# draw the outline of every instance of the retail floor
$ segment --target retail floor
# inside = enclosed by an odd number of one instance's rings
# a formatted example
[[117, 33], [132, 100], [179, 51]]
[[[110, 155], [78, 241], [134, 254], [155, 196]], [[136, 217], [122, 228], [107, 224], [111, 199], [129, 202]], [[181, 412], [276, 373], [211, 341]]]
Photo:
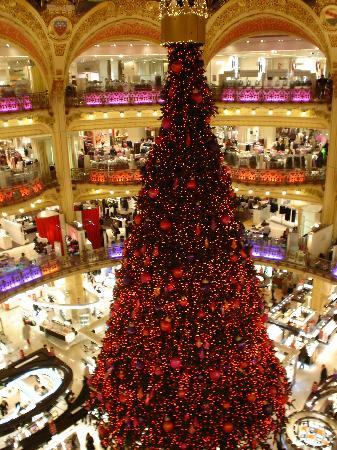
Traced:
[[[267, 221], [269, 224], [271, 231], [269, 237], [274, 238], [280, 238], [285, 230], [286, 230], [287, 226], [281, 224], [268, 219]], [[253, 227], [253, 223], [252, 218], [248, 220], [244, 221], [244, 225], [247, 230], [249, 230]]]
[[[15, 348], [22, 349], [26, 355], [42, 347], [46, 343], [49, 349], [53, 345], [56, 356], [70, 366], [73, 371], [73, 383], [71, 388], [77, 397], [82, 387], [85, 366], [79, 357], [83, 341], [74, 345], [69, 348], [65, 349], [61, 340], [57, 346], [57, 339], [49, 341], [37, 326], [31, 328], [31, 332], [30, 347], [24, 340], [22, 334], [22, 310], [19, 306], [7, 311], [3, 309], [0, 310], [0, 317], [5, 335], [8, 337]], [[97, 450], [101, 450], [99, 443], [98, 433], [92, 428], [89, 430], [88, 426], [83, 425], [79, 427], [79, 436], [81, 444], [81, 450], [86, 449], [85, 442], [85, 436], [88, 431], [92, 434], [95, 440]], [[53, 450], [58, 447], [55, 441], [55, 447], [50, 445], [40, 448]], [[65, 435], [69, 436], [66, 432]]]

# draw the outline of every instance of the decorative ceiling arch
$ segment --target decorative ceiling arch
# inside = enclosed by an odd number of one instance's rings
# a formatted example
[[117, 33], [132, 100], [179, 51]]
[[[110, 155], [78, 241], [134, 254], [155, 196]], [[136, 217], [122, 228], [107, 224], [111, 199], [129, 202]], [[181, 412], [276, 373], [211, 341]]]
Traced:
[[47, 33], [47, 29], [41, 17], [35, 9], [24, 0], [15, 0], [7, 2], [0, 2], [0, 38], [9, 41], [26, 53], [33, 59], [39, 69], [46, 86], [49, 86], [53, 64], [53, 56]]
[[281, 32], [300, 36], [313, 43], [322, 50], [328, 59], [330, 59], [330, 47], [327, 34], [324, 30], [317, 16], [310, 7], [304, 4], [302, 0], [229, 0], [210, 18], [207, 24], [207, 31], [205, 51], [205, 61], [209, 62], [212, 57], [220, 50], [237, 40], [245, 37], [254, 35]]
[[72, 37], [67, 50], [65, 69], [67, 71], [70, 63], [78, 56], [86, 50], [96, 44], [111, 39], [115, 40], [138, 39], [156, 43], [160, 43], [160, 31], [159, 10], [157, 2], [152, 1], [148, 2], [143, 0], [136, 2], [132, 0], [125, 0], [122, 2], [116, 0], [116, 2], [111, 1], [101, 3], [94, 8], [84, 16], [80, 20], [73, 30]]

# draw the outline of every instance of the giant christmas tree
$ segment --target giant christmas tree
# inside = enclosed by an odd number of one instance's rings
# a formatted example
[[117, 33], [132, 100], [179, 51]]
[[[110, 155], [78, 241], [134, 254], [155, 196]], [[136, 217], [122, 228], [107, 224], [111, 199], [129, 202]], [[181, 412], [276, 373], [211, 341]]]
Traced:
[[118, 274], [110, 316], [96, 370], [91, 382], [92, 393], [90, 407], [101, 420], [102, 445], [120, 449], [254, 449], [280, 430], [283, 421], [289, 388], [284, 370], [275, 356], [273, 346], [267, 335], [265, 324], [266, 319], [264, 302], [260, 294], [252, 262], [240, 243], [242, 226], [234, 217], [236, 199], [227, 170], [221, 163], [221, 152], [210, 127], [210, 117], [216, 113], [211, 93], [206, 83], [199, 42], [181, 42], [168, 44], [169, 71], [163, 94], [161, 133], [150, 155], [138, 201], [139, 214], [135, 217], [133, 233], [126, 244], [122, 267]]

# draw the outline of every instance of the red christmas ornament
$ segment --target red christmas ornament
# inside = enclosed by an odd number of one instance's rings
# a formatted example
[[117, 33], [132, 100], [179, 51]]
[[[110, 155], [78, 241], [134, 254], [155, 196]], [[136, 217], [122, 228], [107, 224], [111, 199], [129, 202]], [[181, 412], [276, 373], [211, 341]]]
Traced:
[[186, 390], [184, 389], [179, 389], [178, 392], [178, 397], [180, 398], [184, 398], [186, 395]]
[[148, 192], [148, 196], [152, 199], [156, 198], [158, 196], [159, 192], [159, 190], [155, 188], [150, 188]]
[[161, 368], [160, 367], [156, 367], [154, 373], [156, 374], [154, 375], [160, 376], [164, 373], [163, 372]]
[[168, 220], [167, 219], [163, 219], [160, 223], [160, 226], [161, 230], [166, 232], [170, 231], [172, 227], [172, 223]]
[[137, 214], [137, 216], [136, 214], [134, 218], [134, 222], [136, 225], [140, 225], [141, 221], [142, 223], [142, 219], [141, 215]]
[[191, 138], [189, 132], [186, 137], [186, 145], [188, 148], [191, 144]]
[[202, 102], [203, 100], [203, 99], [202, 95], [198, 92], [193, 92], [195, 93], [192, 93], [191, 97], [192, 101], [193, 101], [198, 104]]
[[175, 283], [173, 282], [169, 282], [168, 284], [167, 282], [166, 289], [169, 293], [170, 292], [174, 291], [176, 287]]
[[225, 410], [229, 410], [231, 407], [231, 403], [228, 401], [224, 401], [222, 404], [222, 405]]
[[160, 324], [160, 326], [161, 330], [167, 333], [171, 332], [172, 328], [171, 319], [169, 318], [165, 318], [167, 319], [162, 320]]
[[172, 358], [170, 362], [170, 366], [174, 369], [177, 370], [181, 369], [182, 365], [181, 359], [176, 357], [174, 358]]
[[153, 252], [153, 257], [158, 257], [159, 255], [159, 251], [158, 246], [155, 246]]
[[182, 62], [178, 60], [179, 61], [173, 61], [170, 67], [173, 73], [174, 72], [176, 74], [180, 73], [183, 67], [183, 66]]
[[174, 278], [179, 279], [183, 277], [184, 273], [184, 271], [182, 267], [177, 267], [172, 269], [172, 276], [173, 274]]
[[202, 230], [201, 226], [197, 225], [195, 228], [195, 232], [196, 236], [200, 236]]
[[187, 184], [187, 189], [191, 190], [195, 190], [197, 186], [196, 180], [194, 179], [192, 179], [188, 181]]
[[145, 284], [150, 282], [152, 278], [150, 274], [145, 272], [144, 271], [141, 275], [140, 280], [142, 284]]
[[213, 382], [215, 382], [219, 380], [221, 376], [221, 372], [220, 371], [216, 369], [212, 369], [210, 372], [210, 377]]
[[206, 117], [205, 119], [205, 123], [208, 124], [210, 124], [211, 120], [211, 118], [210, 117]]
[[184, 307], [186, 307], [188, 304], [188, 299], [186, 297], [182, 297], [180, 301], [180, 305]]
[[251, 393], [247, 395], [247, 399], [248, 401], [253, 403], [254, 401], [255, 403], [257, 396], [256, 398], [256, 394], [252, 393]]
[[166, 419], [163, 424], [163, 428], [166, 433], [172, 432], [174, 428], [174, 426], [173, 422], [168, 419]]
[[119, 401], [122, 403], [126, 403], [127, 401], [127, 396], [125, 394], [121, 393], [119, 396]]
[[162, 127], [164, 130], [168, 130], [171, 126], [171, 120], [167, 118], [163, 118], [162, 123]]
[[233, 431], [234, 427], [232, 423], [228, 422], [226, 422], [225, 424], [224, 422], [223, 429], [226, 433], [231, 433]]
[[228, 225], [230, 222], [230, 217], [227, 215], [225, 215], [221, 217], [221, 222], [226, 225]]

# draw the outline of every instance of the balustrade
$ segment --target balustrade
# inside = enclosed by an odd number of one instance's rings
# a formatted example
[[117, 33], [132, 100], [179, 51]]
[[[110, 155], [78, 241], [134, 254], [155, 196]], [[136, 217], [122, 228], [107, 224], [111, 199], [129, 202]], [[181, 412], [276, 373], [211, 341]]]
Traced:
[[0, 188], [0, 206], [4, 206], [13, 204], [27, 200], [40, 194], [48, 187], [52, 186], [43, 182], [41, 178], [36, 178], [29, 182], [17, 184], [10, 187]]
[[[111, 263], [121, 261], [123, 253], [123, 243], [119, 242], [106, 249], [102, 248], [91, 252], [86, 252], [80, 255], [63, 257], [49, 256], [45, 256], [37, 262], [26, 266], [16, 266], [9, 269], [0, 275], [0, 300], [4, 301], [11, 295], [15, 295], [16, 292], [31, 288], [38, 284], [46, 283], [54, 279], [65, 277], [71, 273], [79, 270], [84, 271], [89, 271], [98, 266], [105, 267]], [[291, 269], [302, 271], [331, 280], [336, 282], [337, 276], [337, 264], [327, 260], [318, 258], [309, 258], [298, 260], [294, 257], [287, 255], [285, 244], [276, 239], [255, 239], [249, 238], [246, 242], [251, 249], [251, 256], [253, 260], [260, 264], [269, 265], [277, 262], [278, 266], [288, 270]]]
[[310, 170], [296, 169], [252, 169], [243, 167], [237, 168], [227, 166], [230, 172], [232, 180], [241, 183], [247, 184], [278, 185], [291, 185], [324, 183], [325, 179], [325, 169], [314, 169]]
[[[300, 170], [294, 169], [290, 170], [282, 169], [259, 169], [237, 168], [226, 166], [230, 172], [232, 181], [250, 184], [275, 185], [291, 185], [324, 183], [325, 177], [325, 169]], [[137, 169], [115, 169], [111, 168], [110, 170], [98, 169], [72, 169], [71, 174], [73, 182], [100, 184], [114, 184], [118, 185], [133, 184], [140, 184], [141, 180], [141, 172]]]
[[66, 96], [66, 103], [68, 107], [91, 106], [136, 105], [157, 104], [161, 103], [160, 95], [160, 91], [156, 90], [150, 91], [108, 91], [104, 92], [100, 91], [94, 92], [90, 92], [80, 91], [73, 95]]
[[6, 113], [22, 111], [27, 111], [41, 109], [45, 109], [49, 107], [49, 102], [48, 91], [42, 92], [27, 94], [20, 95], [8, 97], [0, 97], [0, 113]]
[[303, 87], [295, 88], [271, 88], [237, 87], [227, 87], [222, 90], [220, 101], [227, 103], [232, 103], [236, 102], [241, 103], [308, 103], [313, 101], [312, 89]]

